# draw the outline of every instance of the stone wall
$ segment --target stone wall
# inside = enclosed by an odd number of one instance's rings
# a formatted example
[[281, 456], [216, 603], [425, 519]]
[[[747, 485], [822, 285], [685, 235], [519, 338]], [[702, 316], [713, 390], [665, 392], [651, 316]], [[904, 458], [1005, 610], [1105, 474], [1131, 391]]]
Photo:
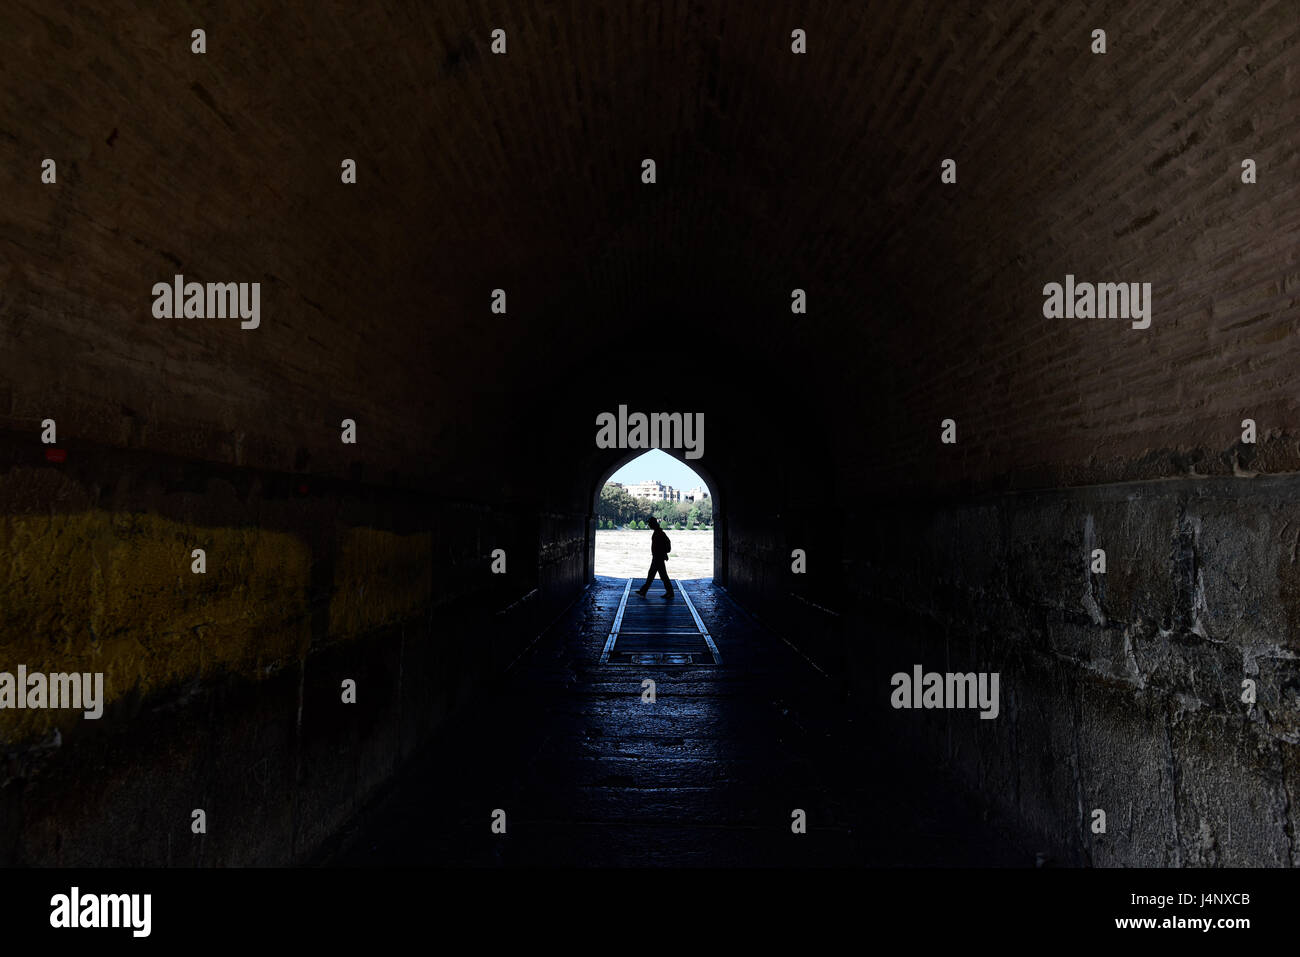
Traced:
[[[1006, 818], [1027, 825], [1060, 862], [1130, 866], [1292, 866], [1297, 863], [1295, 798], [1300, 794], [1300, 635], [1296, 536], [1300, 523], [1300, 479], [1283, 477], [1129, 483], [988, 497], [942, 507], [906, 502], [851, 522], [862, 552], [845, 563], [858, 610], [849, 655], [875, 715], [895, 735], [924, 744], [928, 752], [948, 762]], [[982, 720], [972, 711], [894, 711], [886, 706], [889, 676], [919, 663], [929, 671], [1000, 671], [1002, 710], [997, 720]], [[1106, 573], [1091, 572], [1095, 548], [1106, 550]], [[1090, 829], [1095, 808], [1106, 811], [1106, 834]], [[1256, 703], [1242, 703], [1244, 679], [1254, 682]]]
[[[449, 501], [341, 481], [197, 464], [163, 456], [73, 445], [61, 467], [40, 463], [38, 445], [10, 441], [0, 476], [0, 556], [0, 657], [7, 670], [104, 673], [104, 713], [96, 720], [70, 710], [4, 710], [0, 727], [0, 864], [183, 865], [281, 864], [303, 859], [374, 794], [399, 764], [459, 706], [507, 667], [583, 586], [584, 518], [550, 514], [542, 520], [497, 506]], [[491, 550], [505, 548], [511, 574], [491, 575]], [[202, 808], [208, 817], [208, 835], [191, 834], [191, 812]], [[207, 573], [191, 572], [193, 548], [206, 550]], [[343, 704], [342, 683], [356, 681], [356, 704]]]

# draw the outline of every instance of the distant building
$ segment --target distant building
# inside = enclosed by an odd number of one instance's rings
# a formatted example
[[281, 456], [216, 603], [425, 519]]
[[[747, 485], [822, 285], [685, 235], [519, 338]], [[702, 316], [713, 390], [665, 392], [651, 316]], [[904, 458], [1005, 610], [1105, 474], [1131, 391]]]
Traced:
[[670, 486], [656, 480], [647, 480], [627, 487], [628, 493], [634, 498], [641, 499], [667, 501], [680, 501], [680, 495]]
[[623, 488], [632, 497], [636, 499], [659, 501], [682, 502], [698, 501], [709, 497], [708, 490], [701, 487], [684, 492], [658, 480], [646, 480], [641, 482], [624, 486], [619, 483], [611, 482], [605, 483]]

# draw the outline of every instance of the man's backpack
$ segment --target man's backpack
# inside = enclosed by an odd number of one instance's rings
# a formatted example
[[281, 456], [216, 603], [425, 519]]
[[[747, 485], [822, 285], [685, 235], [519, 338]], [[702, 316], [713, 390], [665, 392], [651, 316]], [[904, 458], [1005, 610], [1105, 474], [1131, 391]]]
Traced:
[[667, 535], [664, 533], [664, 559], [667, 560], [668, 556], [672, 549], [671, 542]]

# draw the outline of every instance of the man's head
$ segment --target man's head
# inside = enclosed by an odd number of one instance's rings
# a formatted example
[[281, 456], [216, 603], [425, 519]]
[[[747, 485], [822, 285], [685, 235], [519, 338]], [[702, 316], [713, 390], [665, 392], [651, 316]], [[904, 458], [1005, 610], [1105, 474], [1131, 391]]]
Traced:
[[659, 530], [660, 526], [656, 518], [650, 517], [648, 520], [649, 527], [653, 530]]

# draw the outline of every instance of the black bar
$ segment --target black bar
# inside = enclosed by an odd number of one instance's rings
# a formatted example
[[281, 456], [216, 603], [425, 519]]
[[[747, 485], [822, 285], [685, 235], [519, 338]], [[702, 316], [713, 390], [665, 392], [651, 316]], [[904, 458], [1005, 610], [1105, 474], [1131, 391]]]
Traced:
[[[612, 933], [607, 946], [664, 948], [677, 932], [695, 938], [765, 936], [774, 923], [804, 937], [812, 954], [848, 948], [832, 944], [831, 931], [880, 944], [897, 936], [925, 947], [944, 942], [995, 947], [1070, 944], [1082, 940], [1124, 941], [1148, 945], [1205, 937], [1225, 946], [1281, 937], [1300, 890], [1300, 879], [1290, 870], [760, 870], [341, 870], [307, 869], [185, 870], [50, 870], [2, 871], [0, 916], [5, 942], [123, 944], [142, 946], [241, 944], [262, 941], [321, 947], [334, 954], [344, 942], [437, 941], [429, 950], [459, 953], [512, 938], [546, 947], [548, 941], [593, 941], [592, 933]], [[150, 894], [150, 934], [139, 937], [128, 927], [53, 928], [51, 899], [76, 886], [81, 895]], [[1204, 928], [1178, 922], [1245, 920], [1249, 926]], [[1119, 927], [1119, 920], [1154, 919], [1151, 927]]]

